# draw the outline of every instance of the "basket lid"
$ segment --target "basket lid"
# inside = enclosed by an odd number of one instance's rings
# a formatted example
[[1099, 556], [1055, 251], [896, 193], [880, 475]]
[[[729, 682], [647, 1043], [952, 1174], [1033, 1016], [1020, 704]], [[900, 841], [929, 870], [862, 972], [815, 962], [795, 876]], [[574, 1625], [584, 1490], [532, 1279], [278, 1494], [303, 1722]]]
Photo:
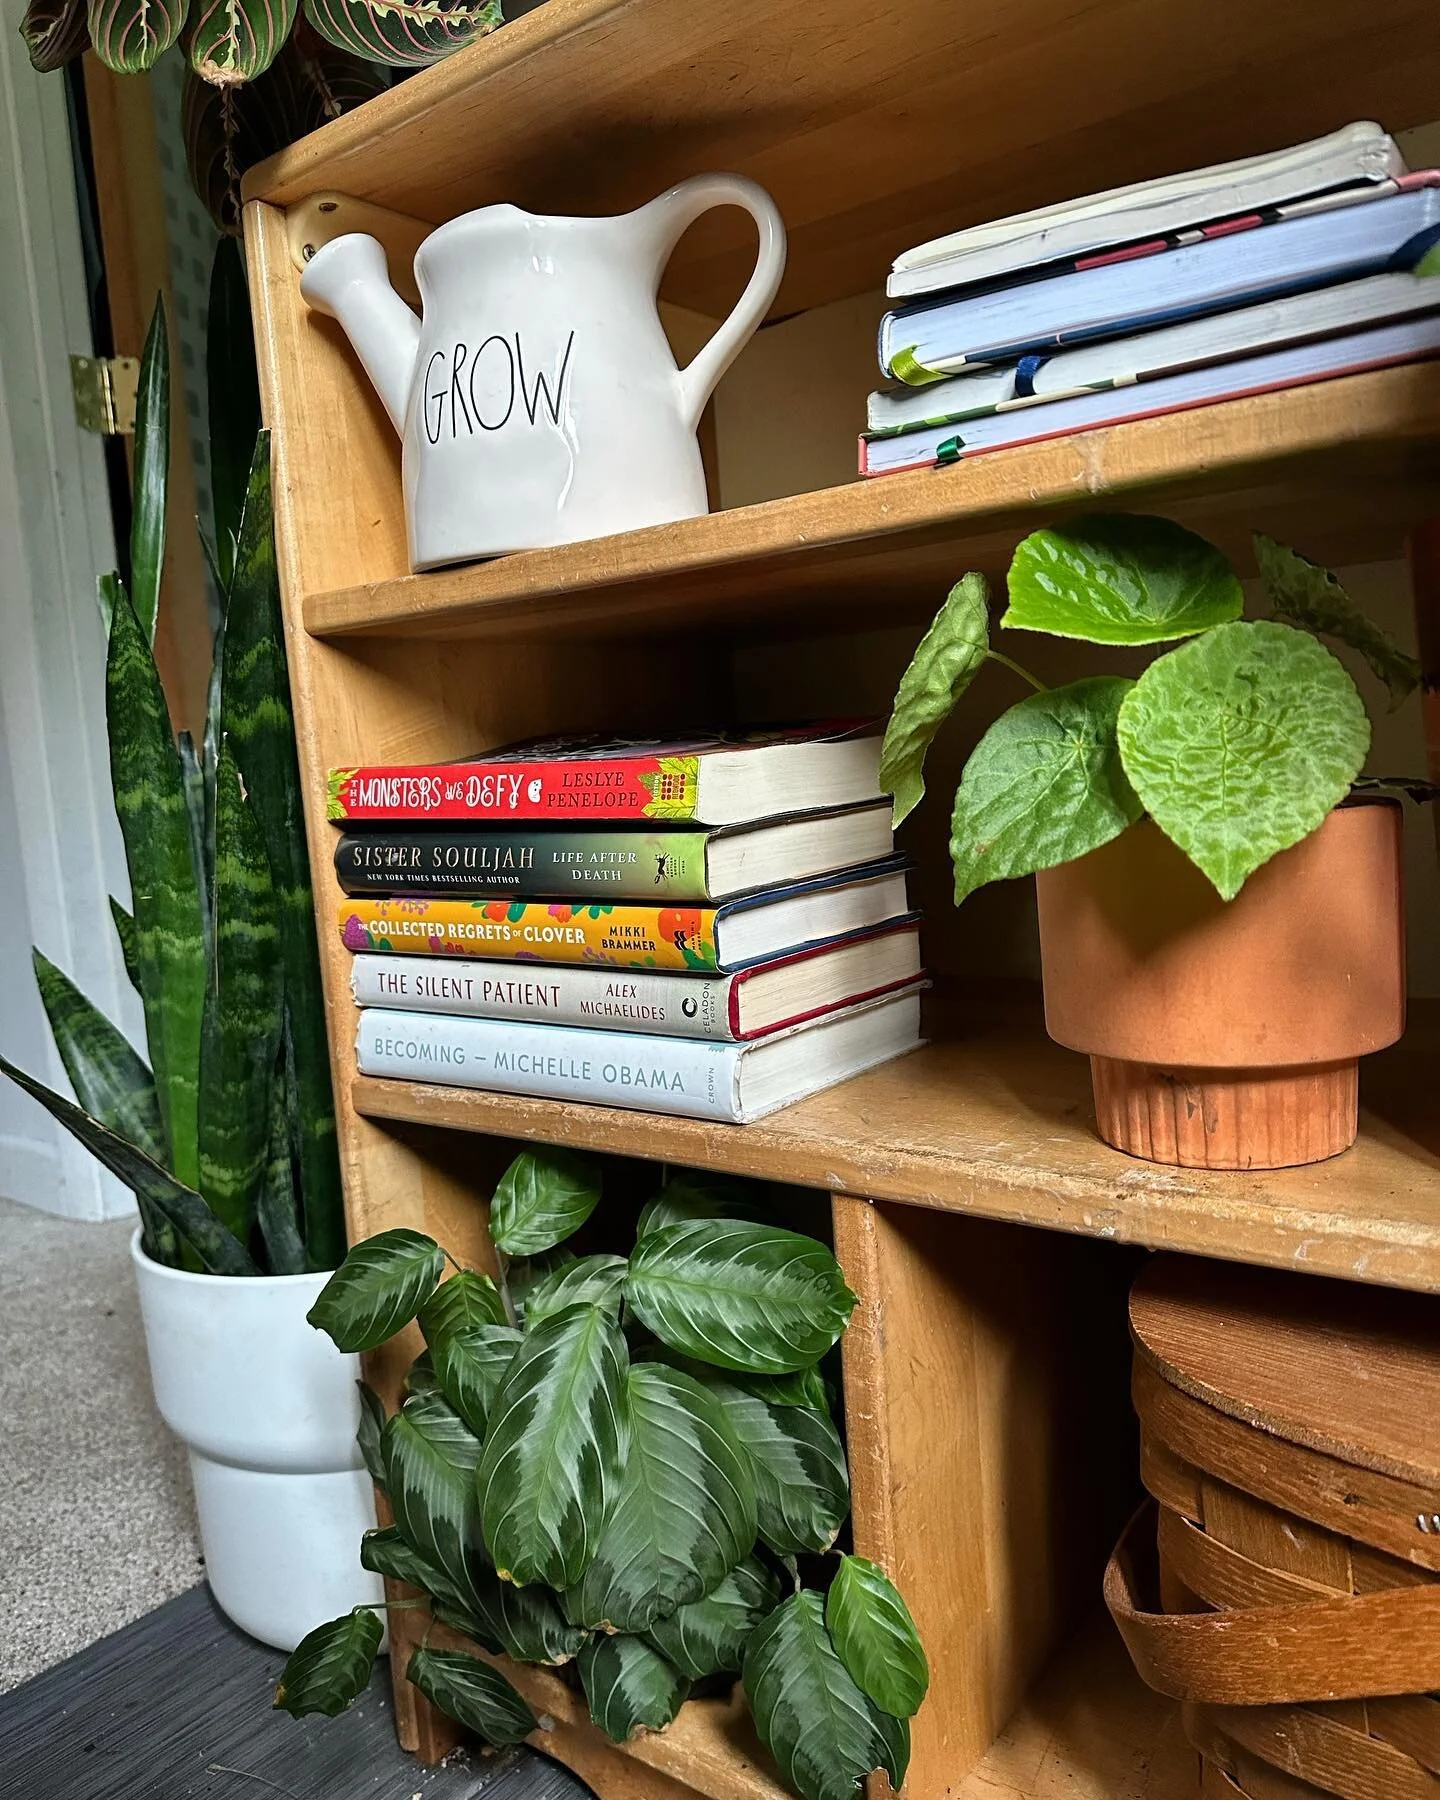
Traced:
[[1313, 1277], [1172, 1256], [1157, 1256], [1131, 1288], [1130, 1319], [1136, 1349], [1163, 1378], [1189, 1395], [1255, 1427], [1351, 1464], [1426, 1486], [1440, 1486], [1440, 1298]]

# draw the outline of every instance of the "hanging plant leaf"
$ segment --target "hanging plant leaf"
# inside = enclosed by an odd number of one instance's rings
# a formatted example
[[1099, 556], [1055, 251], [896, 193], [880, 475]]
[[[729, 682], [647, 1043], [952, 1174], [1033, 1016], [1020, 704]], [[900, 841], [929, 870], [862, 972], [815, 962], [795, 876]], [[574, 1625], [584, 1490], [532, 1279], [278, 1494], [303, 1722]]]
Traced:
[[1252, 535], [1259, 570], [1275, 614], [1285, 621], [1336, 640], [1357, 651], [1388, 690], [1393, 709], [1421, 684], [1421, 665], [1369, 619], [1332, 573], [1259, 532]]
[[424, 1558], [394, 1525], [383, 1529], [365, 1531], [361, 1539], [360, 1560], [363, 1568], [421, 1591], [439, 1602], [446, 1602], [463, 1609], [467, 1603], [465, 1598], [442, 1572]]
[[624, 1292], [624, 1285], [629, 1265], [625, 1257], [608, 1254], [579, 1258], [538, 1278], [527, 1288], [525, 1296], [525, 1326], [528, 1330], [556, 1312], [574, 1304], [594, 1304], [618, 1317]]
[[928, 1662], [913, 1620], [902, 1596], [879, 1566], [863, 1557], [844, 1555], [827, 1595], [825, 1619], [834, 1647], [852, 1677], [882, 1712], [907, 1719], [919, 1710], [929, 1686]]
[[667, 1618], [656, 1620], [644, 1634], [645, 1639], [682, 1674], [692, 1680], [741, 1669], [746, 1644], [755, 1628], [780, 1602], [781, 1590], [777, 1576], [752, 1555], [734, 1567], [707, 1596], [679, 1608]]
[[1014, 553], [1008, 576], [1009, 606], [1001, 621], [1002, 627], [1032, 630], [1102, 644], [1148, 644], [1191, 636], [1242, 616], [1243, 588], [1227, 558], [1209, 542], [1168, 519], [1134, 515], [1094, 515], [1060, 526], [1042, 528], [1024, 539]]
[[1208, 877], [1224, 899], [1232, 899], [1255, 869], [1316, 829], [1347, 794], [1370, 748], [1370, 723], [1353, 681], [1336, 658], [1307, 633], [1269, 620], [1224, 625], [1156, 660], [1128, 693], [1118, 715], [1119, 745], [1126, 773], [1152, 819]]
[[758, 1625], [745, 1652], [742, 1676], [757, 1731], [775, 1758], [785, 1779], [804, 1800], [856, 1800], [865, 1775], [895, 1762], [896, 1734], [877, 1724], [877, 1710], [853, 1680], [834, 1649], [824, 1623], [821, 1596], [807, 1589], [793, 1595]]
[[57, 1051], [83, 1110], [158, 1163], [165, 1158], [164, 1129], [151, 1071], [121, 1033], [42, 952], [36, 949], [31, 952], [37, 983]]
[[255, 79], [270, 67], [293, 26], [300, 0], [196, 0], [188, 43], [189, 63], [201, 79], [218, 86], [234, 85]]
[[20, 28], [32, 66], [40, 74], [52, 73], [72, 61], [90, 47], [87, 0], [30, 0]]
[[385, 1424], [382, 1439], [388, 1494], [397, 1527], [423, 1560], [434, 1566], [447, 1580], [453, 1593], [468, 1603], [473, 1599], [472, 1572], [482, 1554], [474, 1475], [480, 1452], [479, 1442], [444, 1399], [435, 1393], [413, 1394]]
[[412, 1653], [406, 1671], [408, 1679], [439, 1710], [492, 1746], [516, 1745], [539, 1728], [536, 1717], [525, 1700], [499, 1670], [477, 1658], [461, 1653], [420, 1648]]
[[986, 660], [989, 648], [988, 617], [988, 586], [982, 574], [969, 573], [955, 585], [916, 650], [898, 688], [883, 741], [879, 771], [880, 792], [893, 795], [893, 823], [897, 828], [925, 796], [923, 769], [925, 755], [938, 730]]
[[298, 1718], [315, 1712], [331, 1718], [346, 1710], [368, 1684], [384, 1633], [381, 1618], [369, 1609], [359, 1609], [323, 1624], [308, 1633], [288, 1658], [275, 1693], [274, 1706]]
[[778, 1228], [739, 1221], [693, 1221], [646, 1233], [632, 1253], [626, 1297], [634, 1312], [664, 1344], [709, 1365], [778, 1375], [813, 1363], [838, 1340], [856, 1303], [831, 1252], [816, 1240]]
[[600, 1200], [601, 1178], [598, 1164], [592, 1159], [558, 1149], [522, 1152], [509, 1166], [496, 1189], [491, 1203], [490, 1230], [493, 1241], [509, 1256], [532, 1256], [547, 1251], [578, 1229], [587, 1220]]
[[755, 1488], [750, 1466], [717, 1401], [695, 1380], [681, 1371], [653, 1362], [632, 1365], [627, 1380], [630, 1445], [619, 1495], [583, 1580], [563, 1598], [567, 1615], [577, 1623], [622, 1632], [639, 1632], [710, 1591], [752, 1549], [756, 1534]]
[[727, 1218], [757, 1220], [765, 1216], [765, 1185], [740, 1178], [694, 1171], [684, 1171], [671, 1177], [659, 1194], [644, 1205], [637, 1222], [637, 1238], [671, 1225], [697, 1220]]
[[402, 1226], [376, 1235], [351, 1248], [306, 1315], [309, 1324], [327, 1333], [343, 1353], [357, 1353], [374, 1349], [412, 1320], [437, 1285], [444, 1266], [443, 1253], [433, 1239]]
[[439, 1338], [431, 1355], [439, 1385], [471, 1430], [484, 1439], [496, 1391], [511, 1366], [521, 1341], [521, 1331], [508, 1325], [488, 1322], [448, 1332]]
[[493, 1279], [486, 1273], [461, 1269], [444, 1280], [418, 1310], [418, 1321], [427, 1344], [433, 1351], [440, 1340], [472, 1326], [486, 1324], [508, 1325], [503, 1301]]
[[360, 1416], [357, 1428], [356, 1440], [366, 1467], [376, 1485], [384, 1491], [388, 1477], [381, 1444], [386, 1415], [384, 1406], [378, 1395], [363, 1381], [356, 1381], [360, 1402]]
[[419, 68], [446, 58], [472, 40], [488, 34], [503, 23], [500, 0], [385, 0], [305, 0], [305, 16], [322, 36], [337, 47], [374, 62], [401, 68]]
[[753, 1466], [759, 1536], [776, 1553], [822, 1552], [830, 1548], [850, 1511], [850, 1494], [844, 1449], [830, 1414], [801, 1406], [780, 1406], [767, 1401], [732, 1382], [707, 1371], [704, 1383], [721, 1405], [726, 1419]]
[[478, 1472], [478, 1491], [486, 1541], [496, 1570], [520, 1586], [539, 1583], [561, 1591], [577, 1584], [586, 1571], [619, 1492], [628, 1439], [624, 1397], [629, 1354], [617, 1323], [596, 1306], [575, 1306], [552, 1316], [525, 1337], [490, 1407], [491, 1426]]
[[592, 1720], [612, 1741], [623, 1742], [642, 1728], [658, 1732], [670, 1724], [689, 1694], [690, 1684], [658, 1651], [638, 1637], [600, 1635], [589, 1640], [576, 1660]]
[[144, 73], [153, 68], [165, 51], [178, 39], [186, 21], [186, 0], [89, 0], [88, 28], [92, 46], [101, 63], [116, 73], [124, 75]]

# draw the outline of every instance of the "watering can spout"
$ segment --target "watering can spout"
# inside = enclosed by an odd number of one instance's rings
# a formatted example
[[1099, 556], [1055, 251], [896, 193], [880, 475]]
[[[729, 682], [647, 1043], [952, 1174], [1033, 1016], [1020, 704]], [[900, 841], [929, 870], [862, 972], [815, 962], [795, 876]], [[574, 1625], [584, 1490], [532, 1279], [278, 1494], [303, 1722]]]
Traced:
[[306, 266], [301, 281], [301, 293], [311, 307], [337, 319], [351, 341], [398, 434], [404, 434], [420, 336], [420, 321], [391, 285], [385, 251], [374, 237], [354, 232], [337, 238], [320, 248]]

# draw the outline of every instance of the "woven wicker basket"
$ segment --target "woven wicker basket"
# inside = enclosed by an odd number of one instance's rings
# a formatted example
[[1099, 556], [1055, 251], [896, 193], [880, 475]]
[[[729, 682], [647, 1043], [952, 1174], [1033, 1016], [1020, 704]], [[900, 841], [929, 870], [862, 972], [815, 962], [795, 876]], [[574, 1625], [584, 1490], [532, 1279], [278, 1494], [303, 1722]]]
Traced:
[[1440, 1800], [1440, 1479], [1440, 1300], [1172, 1258], [1156, 1258], [1132, 1290], [1133, 1394], [1141, 1425], [1142, 1477], [1152, 1500], [1136, 1517], [1106, 1571], [1106, 1600], [1143, 1679], [1182, 1701], [1186, 1733], [1202, 1754], [1204, 1800], [1314, 1800], [1317, 1793], [1352, 1800]]

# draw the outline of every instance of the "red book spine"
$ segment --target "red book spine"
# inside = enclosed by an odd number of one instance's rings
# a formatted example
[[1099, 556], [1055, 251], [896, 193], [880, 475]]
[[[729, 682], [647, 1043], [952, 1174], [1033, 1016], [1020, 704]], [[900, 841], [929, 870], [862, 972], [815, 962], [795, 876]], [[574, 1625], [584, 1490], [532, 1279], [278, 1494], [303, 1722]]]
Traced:
[[327, 817], [333, 821], [506, 820], [690, 820], [694, 817], [699, 759], [696, 755], [484, 761], [443, 765], [383, 766], [331, 769], [327, 795]]

